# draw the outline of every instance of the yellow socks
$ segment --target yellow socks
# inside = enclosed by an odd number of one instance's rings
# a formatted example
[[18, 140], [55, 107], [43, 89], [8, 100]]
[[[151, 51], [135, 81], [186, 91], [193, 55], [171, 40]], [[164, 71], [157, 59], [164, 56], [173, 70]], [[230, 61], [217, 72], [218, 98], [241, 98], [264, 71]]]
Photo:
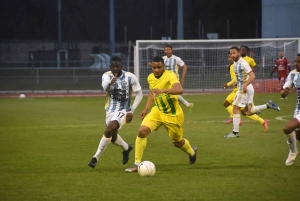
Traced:
[[142, 159], [144, 149], [146, 148], [147, 140], [147, 138], [141, 138], [137, 136], [136, 138], [135, 145], [135, 163], [140, 163]]
[[249, 118], [255, 121], [261, 122], [259, 123], [262, 124], [264, 123], [264, 119], [263, 119], [257, 115], [255, 114], [248, 116], [247, 114], [248, 119]]
[[194, 151], [191, 146], [188, 140], [186, 139], [184, 139], [185, 141], [184, 145], [180, 148], [180, 149], [186, 153], [191, 156], [193, 156], [195, 152]]
[[230, 106], [226, 107], [226, 109], [230, 115], [230, 118], [233, 118], [233, 106], [232, 105], [228, 105]]

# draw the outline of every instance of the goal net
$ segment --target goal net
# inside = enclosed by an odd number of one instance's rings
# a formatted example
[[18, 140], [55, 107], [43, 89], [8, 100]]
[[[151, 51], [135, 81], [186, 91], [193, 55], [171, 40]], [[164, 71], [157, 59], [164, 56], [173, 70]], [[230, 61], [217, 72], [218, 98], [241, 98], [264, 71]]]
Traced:
[[[232, 89], [229, 88], [223, 91], [222, 84], [230, 81], [230, 75], [227, 69], [228, 63], [228, 54], [230, 47], [245, 45], [250, 48], [250, 56], [254, 59], [257, 65], [257, 69], [255, 73], [256, 78], [253, 84], [256, 92], [275, 92], [280, 90], [280, 88], [277, 77], [277, 73], [274, 73], [272, 78], [269, 77], [271, 72], [278, 57], [278, 53], [282, 51], [284, 52], [284, 56], [290, 61], [292, 70], [294, 67], [294, 59], [300, 49], [300, 38], [278, 38], [274, 39], [260, 39], [238, 40], [240, 39], [232, 40], [137, 40], [136, 43], [134, 55], [134, 73], [138, 78], [143, 89], [148, 90], [147, 78], [151, 71], [151, 67], [147, 66], [154, 56], [164, 56], [164, 47], [168, 44], [173, 46], [173, 54], [181, 58], [187, 66], [187, 74], [185, 79], [184, 92], [187, 93], [216, 93], [227, 92]], [[178, 68], [180, 77], [182, 73], [182, 68]]]

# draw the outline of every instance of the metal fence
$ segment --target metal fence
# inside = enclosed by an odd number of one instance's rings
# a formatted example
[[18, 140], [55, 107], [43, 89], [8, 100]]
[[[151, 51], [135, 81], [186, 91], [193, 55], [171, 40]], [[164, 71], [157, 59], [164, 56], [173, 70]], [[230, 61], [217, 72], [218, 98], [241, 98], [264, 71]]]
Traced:
[[[107, 68], [100, 69], [95, 69], [91, 68], [93, 61], [74, 61], [62, 62], [58, 69], [56, 61], [40, 62], [0, 62], [0, 93], [12, 93], [18, 91], [28, 91], [32, 93], [40, 91], [63, 91], [67, 92], [72, 91], [102, 91], [101, 82], [101, 78], [104, 72], [108, 70]], [[133, 67], [125, 66], [124, 64], [124, 70], [133, 72]], [[35, 67], [37, 66], [43, 66], [41, 67]]]

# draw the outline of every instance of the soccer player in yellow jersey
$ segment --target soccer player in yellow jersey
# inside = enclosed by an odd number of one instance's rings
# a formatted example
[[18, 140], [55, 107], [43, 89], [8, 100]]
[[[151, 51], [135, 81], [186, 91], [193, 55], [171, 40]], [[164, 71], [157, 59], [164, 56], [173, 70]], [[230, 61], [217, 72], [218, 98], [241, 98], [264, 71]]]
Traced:
[[256, 63], [253, 58], [249, 57], [248, 55], [250, 51], [250, 48], [248, 46], [244, 45], [243, 44], [240, 48], [241, 55], [244, 60], [249, 64], [252, 69], [253, 72], [255, 72], [257, 68]]
[[[165, 69], [164, 61], [162, 57], [157, 56], [152, 59], [152, 72], [148, 77], [147, 81], [148, 81], [150, 91], [146, 105], [142, 112], [140, 114], [141, 119], [143, 119], [142, 123], [138, 131], [138, 135], [135, 142], [135, 162], [133, 166], [125, 169], [126, 172], [138, 172], [138, 166], [142, 160], [143, 153], [147, 143], [147, 137], [152, 131], [157, 130], [160, 126], [164, 126], [166, 128], [167, 132], [175, 147], [179, 148], [189, 155], [189, 164], [194, 164], [196, 160], [197, 147], [192, 147], [187, 139], [183, 138], [183, 129], [184, 115], [181, 107], [178, 101], [178, 94], [182, 94], [183, 89], [174, 72], [166, 70]], [[148, 115], [147, 112], [153, 103], [155, 103], [155, 107], [152, 107], [151, 111]]]
[[[162, 57], [164, 61], [165, 66], [165, 70], [169, 70], [174, 72], [177, 75], [178, 81], [179, 79], [182, 86], [183, 87], [184, 86], [186, 74], [187, 72], [187, 67], [184, 61], [179, 57], [173, 54], [173, 47], [170, 45], [166, 45], [164, 50], [165, 54], [166, 55]], [[192, 113], [192, 110], [194, 106], [194, 104], [189, 102], [186, 100], [180, 95], [178, 95], [178, 98], [179, 102], [183, 103], [188, 109], [188, 114]], [[179, 67], [182, 68], [182, 75], [180, 79], [179, 78]], [[149, 63], [148, 66], [150, 66], [153, 64]]]

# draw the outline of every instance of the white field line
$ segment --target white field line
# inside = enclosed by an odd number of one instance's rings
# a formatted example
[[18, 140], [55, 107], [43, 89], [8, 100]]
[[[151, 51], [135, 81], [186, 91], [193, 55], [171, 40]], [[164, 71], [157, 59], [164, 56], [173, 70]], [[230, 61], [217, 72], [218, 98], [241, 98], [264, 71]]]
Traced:
[[287, 121], [292, 118], [292, 115], [289, 115], [285, 116], [280, 116], [275, 118], [276, 120], [283, 121]]
[[[100, 123], [98, 124], [77, 124], [71, 125], [73, 124], [67, 125], [56, 125], [36, 126], [14, 127], [4, 127], [0, 128], [0, 130], [3, 129], [32, 129], [49, 128], [68, 128], [85, 127], [90, 127], [101, 126], [105, 126], [105, 124], [104, 123]], [[191, 124], [208, 123], [224, 123], [221, 121], [214, 121], [216, 120], [207, 121], [197, 120], [199, 121], [184, 122], [184, 124]], [[288, 119], [292, 116], [290, 115], [286, 116], [280, 116], [275, 118], [276, 120], [283, 121], [288, 121]], [[132, 126], [132, 124], [136, 125], [140, 125], [142, 123], [130, 123]], [[243, 122], [252, 122], [249, 120], [243, 120]]]

